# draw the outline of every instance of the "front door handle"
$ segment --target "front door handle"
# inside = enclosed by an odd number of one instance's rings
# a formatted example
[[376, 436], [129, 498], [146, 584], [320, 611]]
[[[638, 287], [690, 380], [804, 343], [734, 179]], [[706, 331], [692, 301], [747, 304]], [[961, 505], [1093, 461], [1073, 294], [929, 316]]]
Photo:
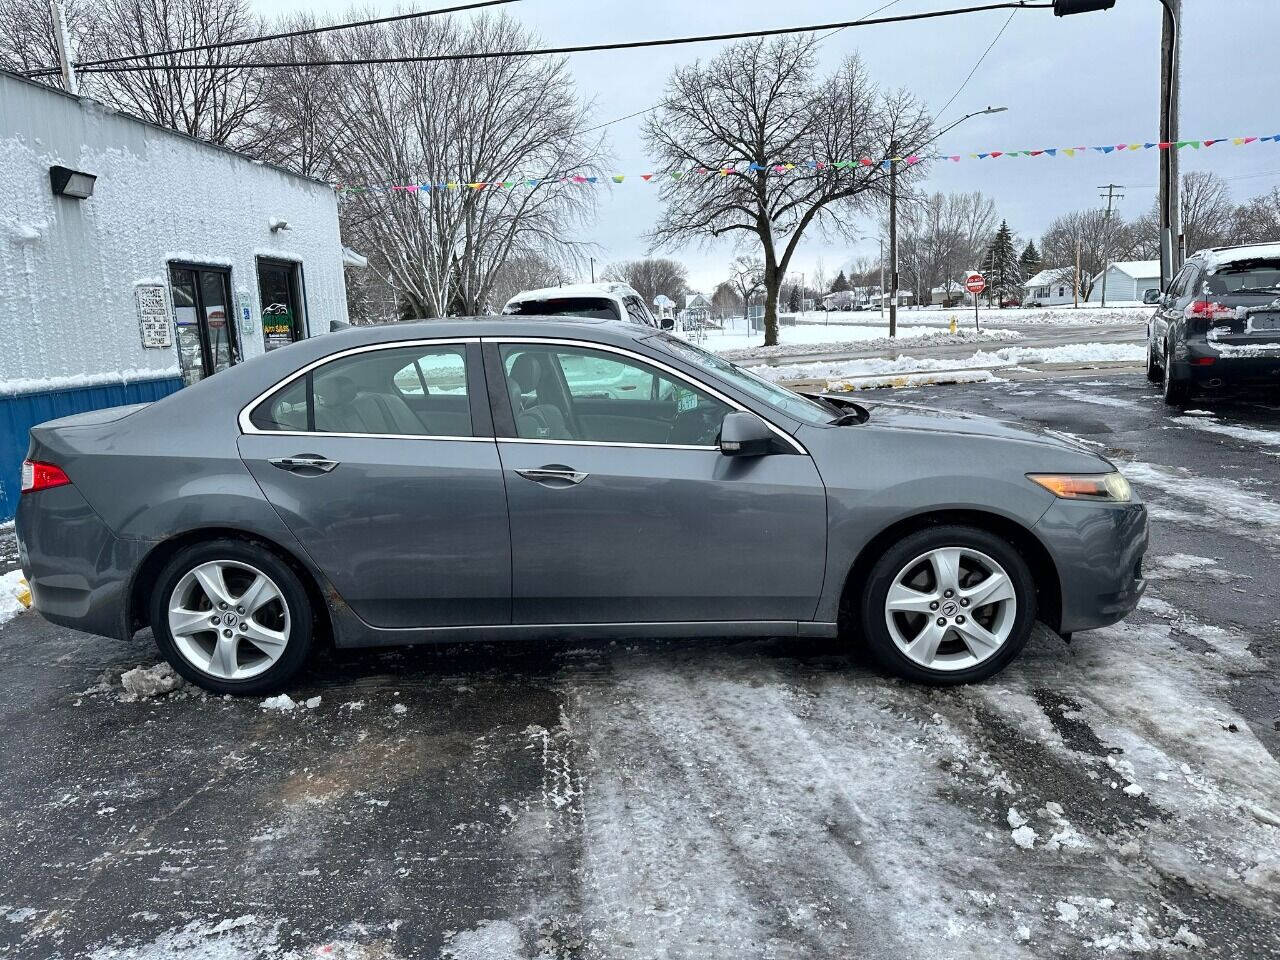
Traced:
[[315, 471], [322, 473], [327, 473], [339, 466], [339, 461], [327, 459], [316, 455], [304, 454], [291, 457], [269, 459], [269, 463], [274, 466], [292, 472]]
[[558, 465], [539, 468], [517, 469], [515, 472], [526, 479], [550, 486], [572, 486], [580, 483], [587, 478], [589, 474]]

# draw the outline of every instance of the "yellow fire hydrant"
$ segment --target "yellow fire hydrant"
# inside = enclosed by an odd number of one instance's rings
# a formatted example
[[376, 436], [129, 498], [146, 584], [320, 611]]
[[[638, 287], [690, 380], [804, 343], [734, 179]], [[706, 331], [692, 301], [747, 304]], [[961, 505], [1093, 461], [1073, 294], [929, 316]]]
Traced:
[[958, 330], [957, 320], [953, 314], [950, 318], [949, 333], [953, 335], [957, 334]]

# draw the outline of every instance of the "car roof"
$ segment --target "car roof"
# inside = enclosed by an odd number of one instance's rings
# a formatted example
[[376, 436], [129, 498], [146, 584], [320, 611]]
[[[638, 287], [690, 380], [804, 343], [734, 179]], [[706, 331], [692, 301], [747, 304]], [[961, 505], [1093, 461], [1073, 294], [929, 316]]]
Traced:
[[515, 295], [509, 302], [519, 302], [531, 299], [559, 299], [577, 297], [589, 297], [639, 295], [633, 288], [624, 282], [612, 281], [570, 284], [561, 286], [541, 288], [523, 291]]
[[316, 338], [339, 349], [373, 343], [456, 337], [461, 338], [527, 336], [595, 340], [610, 343], [636, 342], [655, 334], [654, 328], [633, 323], [601, 318], [568, 316], [496, 315], [480, 317], [461, 317], [399, 322], [390, 324], [354, 326]]

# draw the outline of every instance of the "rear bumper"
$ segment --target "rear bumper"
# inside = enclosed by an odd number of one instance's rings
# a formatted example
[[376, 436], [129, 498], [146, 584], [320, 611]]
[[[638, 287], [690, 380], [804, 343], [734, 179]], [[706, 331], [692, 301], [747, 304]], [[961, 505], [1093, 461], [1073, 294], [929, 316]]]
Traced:
[[89, 633], [124, 639], [133, 635], [127, 622], [129, 585], [134, 572], [153, 543], [117, 538], [75, 488], [69, 485], [22, 495], [15, 518], [20, 564], [31, 588], [32, 608], [50, 622]]
[[1149, 542], [1147, 511], [1142, 503], [1110, 505], [1058, 499], [1035, 526], [1035, 531], [1051, 553], [1058, 568], [1062, 603], [1060, 631], [1066, 633], [1097, 628], [1118, 622], [1135, 609], [1147, 586], [1142, 573], [1142, 561]]
[[1191, 340], [1186, 347], [1187, 359], [1174, 362], [1173, 374], [1191, 379], [1193, 383], [1204, 385], [1260, 383], [1280, 385], [1280, 342], [1272, 341], [1250, 343], [1244, 342], [1227, 343], [1204, 340]]

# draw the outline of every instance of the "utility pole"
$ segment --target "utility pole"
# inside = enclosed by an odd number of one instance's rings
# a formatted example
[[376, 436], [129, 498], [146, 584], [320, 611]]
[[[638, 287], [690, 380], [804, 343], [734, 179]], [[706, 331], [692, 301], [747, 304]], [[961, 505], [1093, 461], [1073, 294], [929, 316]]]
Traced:
[[889, 283], [892, 289], [892, 296], [889, 309], [889, 338], [896, 338], [897, 318], [898, 265], [897, 216], [897, 162], [894, 158], [896, 153], [896, 143], [890, 143], [889, 225]]
[[591, 282], [595, 284], [594, 261], [594, 257], [590, 257], [590, 266]]
[[65, 90], [72, 95], [78, 95], [78, 82], [72, 63], [69, 37], [67, 32], [64, 14], [59, 0], [50, 0], [51, 19], [59, 58], [62, 77]]
[[1172, 279], [1182, 265], [1182, 251], [1178, 153], [1180, 80], [1180, 26], [1181, 0], [1161, 0], [1163, 7], [1163, 23], [1161, 53], [1160, 104], [1160, 141], [1169, 144], [1168, 148], [1160, 150], [1160, 187], [1159, 191], [1161, 283], [1161, 291], [1167, 291]]
[[1081, 268], [1081, 239], [1077, 237], [1075, 245], [1075, 268], [1073, 280], [1073, 291], [1074, 309], [1078, 309], [1080, 305], [1080, 301], [1081, 280], [1080, 276]]
[[1110, 265], [1109, 255], [1110, 249], [1111, 224], [1114, 202], [1119, 199], [1123, 199], [1124, 195], [1115, 192], [1124, 189], [1123, 185], [1112, 184], [1100, 186], [1098, 189], [1107, 191], [1105, 197], [1107, 204], [1105, 213], [1103, 239], [1103, 269], [1101, 295], [1101, 306], [1105, 308], [1106, 304], [1107, 277]]
[[879, 303], [879, 310], [881, 321], [884, 317], [885, 273], [885, 264], [884, 239], [881, 237], [880, 246], [880, 294], [878, 299]]

